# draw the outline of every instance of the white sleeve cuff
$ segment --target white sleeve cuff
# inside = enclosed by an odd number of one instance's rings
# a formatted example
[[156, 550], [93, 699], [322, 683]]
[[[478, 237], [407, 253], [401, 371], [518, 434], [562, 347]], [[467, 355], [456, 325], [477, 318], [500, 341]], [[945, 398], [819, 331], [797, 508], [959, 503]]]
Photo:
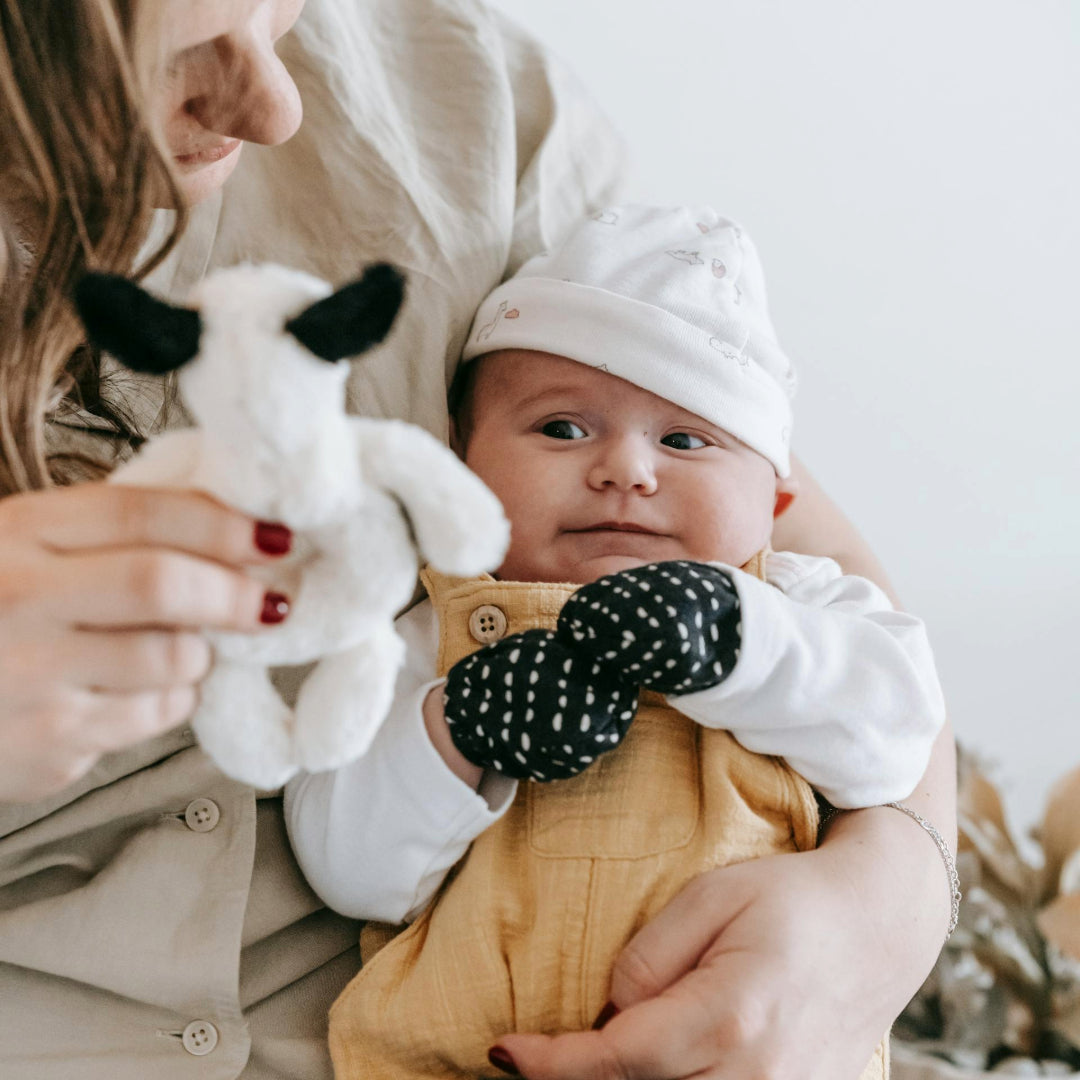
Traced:
[[385, 755], [388, 762], [401, 765], [402, 789], [416, 804], [417, 817], [428, 817], [433, 826], [454, 821], [468, 835], [468, 843], [502, 816], [508, 808], [517, 790], [517, 781], [491, 770], [485, 771], [476, 791], [452, 772], [429, 738], [423, 716], [423, 705], [429, 691], [445, 684], [445, 678], [428, 681], [417, 690], [411, 700], [403, 700], [398, 723], [389, 731]]
[[301, 775], [286, 791], [286, 817], [297, 858], [312, 887], [330, 907], [348, 916], [397, 923], [415, 917], [438, 888], [449, 869], [465, 854], [471, 842], [506, 812], [516, 792], [516, 782], [505, 777], [484, 775], [479, 794], [453, 774], [429, 739], [421, 712], [425, 696], [440, 680], [431, 680], [397, 700], [365, 755], [337, 771]]

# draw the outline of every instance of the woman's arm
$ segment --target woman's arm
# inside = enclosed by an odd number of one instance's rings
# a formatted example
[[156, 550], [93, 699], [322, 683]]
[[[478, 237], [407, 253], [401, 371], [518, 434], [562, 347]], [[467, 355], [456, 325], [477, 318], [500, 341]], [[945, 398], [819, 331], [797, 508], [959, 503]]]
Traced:
[[[943, 942], [950, 912], [950, 891], [941, 856], [928, 835], [909, 817], [889, 807], [843, 813], [830, 823], [817, 850], [753, 861], [712, 871], [696, 879], [627, 945], [612, 974], [610, 1019], [600, 1030], [557, 1036], [507, 1035], [492, 1058], [503, 1070], [539, 1080], [643, 1080], [707, 1076], [712, 1080], [741, 1080], [749, 1075], [797, 1080], [857, 1080], [882, 1036], [928, 975]], [[847, 571], [861, 573], [888, 589], [887, 579], [863, 539], [801, 466], [796, 466], [802, 485], [800, 511], [787, 519], [777, 546], [835, 557]], [[956, 817], [954, 744], [948, 724], [938, 737], [925, 774], [906, 804], [935, 824], [955, 851]]]
[[[790, 508], [776, 523], [773, 546], [778, 550], [788, 549], [806, 554], [824, 555], [835, 559], [847, 573], [866, 577], [882, 588], [898, 608], [902, 606], [884, 569], [861, 535], [798, 459], [792, 458], [792, 470], [799, 487], [799, 495]], [[905, 803], [937, 827], [953, 852], [956, 847], [956, 765], [955, 742], [950, 724], [947, 720], [935, 743], [931, 758], [921, 780]], [[868, 813], [835, 819], [825, 839], [863, 828], [869, 819]], [[917, 835], [922, 829], [908, 818], [906, 827], [892, 820], [888, 827]], [[887, 811], [875, 811], [877, 815], [888, 818]]]
[[867, 578], [883, 589], [898, 609], [902, 607], [883, 567], [860, 534], [808, 471], [803, 463], [793, 456], [791, 462], [793, 479], [797, 482], [798, 496], [775, 524], [772, 545], [776, 551], [789, 550], [804, 554], [830, 557], [840, 564], [846, 573]]

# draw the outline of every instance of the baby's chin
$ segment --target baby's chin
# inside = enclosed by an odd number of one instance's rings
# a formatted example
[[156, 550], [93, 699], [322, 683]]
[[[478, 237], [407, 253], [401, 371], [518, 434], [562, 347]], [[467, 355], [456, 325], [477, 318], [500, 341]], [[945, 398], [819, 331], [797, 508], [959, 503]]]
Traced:
[[580, 585], [588, 584], [607, 575], [645, 565], [657, 560], [622, 555], [602, 557], [584, 562], [570, 562], [541, 565], [529, 565], [505, 564], [492, 574], [497, 580], [508, 581], [557, 583]]
[[620, 554], [604, 556], [595, 560], [590, 560], [579, 572], [580, 584], [588, 584], [605, 576], [640, 567], [660, 560]]
[[650, 558], [620, 554], [602, 556], [579, 564], [567, 571], [567, 576], [552, 575], [543, 579], [537, 578], [531, 580], [542, 580], [588, 584], [605, 576], [659, 562], [674, 561], [704, 562], [717, 563], [742, 568], [755, 554], [715, 552], [707, 556], [684, 553], [674, 553]]
[[[643, 554], [608, 553], [589, 558], [557, 561], [540, 564], [505, 564], [494, 575], [498, 580], [509, 581], [560, 583], [585, 585], [609, 575], [663, 561], [682, 560], [696, 562], [714, 562], [741, 567], [754, 553], [743, 558], [740, 553], [715, 552], [705, 556], [676, 551], [659, 555], [647, 556]], [[733, 554], [734, 558], [724, 556]]]
[[[565, 583], [580, 585], [588, 584], [608, 575], [640, 567], [661, 560], [620, 554], [603, 556], [592, 559], [538, 569], [521, 580]], [[505, 575], [499, 573], [499, 577], [505, 579]]]

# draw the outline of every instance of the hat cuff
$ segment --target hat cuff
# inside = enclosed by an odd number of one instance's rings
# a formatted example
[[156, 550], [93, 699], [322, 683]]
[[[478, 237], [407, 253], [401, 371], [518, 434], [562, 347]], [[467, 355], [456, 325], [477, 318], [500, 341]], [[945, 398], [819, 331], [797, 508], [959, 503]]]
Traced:
[[780, 478], [790, 475], [789, 444], [793, 413], [786, 391], [755, 360], [753, 354], [780, 349], [768, 339], [746, 341], [746, 326], [718, 315], [714, 333], [696, 326], [661, 308], [596, 287], [543, 277], [512, 278], [490, 294], [478, 311], [463, 352], [463, 362], [503, 349], [527, 349], [563, 356], [620, 377], [699, 416], [739, 439], [771, 462]]

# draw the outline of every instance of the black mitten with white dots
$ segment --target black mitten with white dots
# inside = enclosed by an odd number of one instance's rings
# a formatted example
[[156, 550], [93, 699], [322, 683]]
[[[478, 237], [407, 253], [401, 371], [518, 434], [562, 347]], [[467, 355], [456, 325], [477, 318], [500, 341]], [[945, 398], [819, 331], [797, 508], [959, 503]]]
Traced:
[[734, 669], [741, 641], [739, 596], [729, 572], [712, 566], [686, 561], [668, 561], [608, 575], [576, 591], [564, 606], [558, 621], [558, 636], [564, 640], [573, 640], [624, 679], [662, 694], [685, 694], [719, 685]]
[[449, 671], [444, 694], [445, 715], [454, 745], [470, 762], [519, 779], [551, 780], [571, 777], [587, 768], [600, 754], [617, 746], [636, 713], [638, 686], [611, 673], [574, 644], [568, 645], [549, 630], [528, 630], [491, 644], [458, 662]]
[[444, 693], [445, 714], [454, 745], [470, 762], [518, 779], [551, 780], [575, 776], [620, 742], [636, 714], [638, 692], [642, 686], [663, 693], [687, 693], [719, 684], [733, 669], [739, 649], [739, 604], [728, 572], [690, 562], [666, 562], [606, 576], [574, 593], [563, 608], [556, 631], [532, 630], [513, 635], [471, 654], [450, 669]]

